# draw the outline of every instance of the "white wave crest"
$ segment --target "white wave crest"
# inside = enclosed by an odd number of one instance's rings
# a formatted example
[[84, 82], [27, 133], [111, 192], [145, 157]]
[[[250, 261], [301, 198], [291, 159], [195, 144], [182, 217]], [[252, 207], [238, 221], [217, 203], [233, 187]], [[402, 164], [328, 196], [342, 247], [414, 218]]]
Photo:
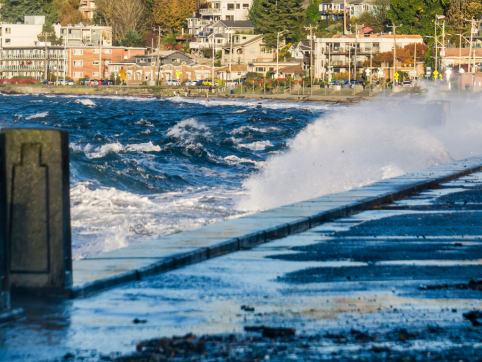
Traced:
[[189, 140], [198, 135], [203, 134], [208, 134], [208, 127], [198, 122], [193, 118], [188, 118], [190, 119], [183, 120], [178, 123], [169, 129], [166, 134], [168, 137], [172, 137], [184, 140]]
[[243, 144], [238, 145], [243, 148], [247, 148], [254, 151], [260, 151], [264, 150], [268, 147], [272, 147], [273, 146], [271, 142], [267, 140], [265, 141], [258, 141], [248, 144], [245, 145]]
[[70, 146], [73, 151], [83, 151], [89, 159], [101, 158], [105, 156], [111, 152], [115, 153], [128, 152], [161, 152], [161, 147], [157, 145], [154, 145], [151, 140], [150, 142], [137, 144], [131, 144], [124, 146], [120, 143], [112, 143], [103, 145], [94, 149], [92, 145], [88, 144], [82, 149], [82, 147], [74, 144]]
[[47, 116], [49, 115], [49, 112], [40, 112], [42, 113], [37, 113], [33, 115], [29, 116], [24, 119], [29, 120], [35, 119], [48, 117]]
[[264, 162], [260, 161], [256, 161], [244, 158], [240, 158], [234, 155], [232, 155], [224, 157], [224, 159], [228, 164], [235, 165], [242, 163], [249, 164], [253, 164], [256, 166], [260, 166], [264, 164]]
[[77, 99], [75, 102], [75, 103], [84, 105], [85, 106], [90, 107], [94, 107], [96, 104], [92, 100], [88, 99]]

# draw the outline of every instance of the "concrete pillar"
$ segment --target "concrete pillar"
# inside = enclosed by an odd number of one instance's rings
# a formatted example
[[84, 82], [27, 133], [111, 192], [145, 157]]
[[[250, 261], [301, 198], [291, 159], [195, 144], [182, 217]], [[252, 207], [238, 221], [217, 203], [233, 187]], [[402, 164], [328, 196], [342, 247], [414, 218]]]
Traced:
[[10, 303], [9, 262], [9, 256], [7, 240], [7, 207], [5, 163], [5, 138], [3, 134], [0, 134], [0, 324], [22, 317], [24, 313], [21, 309], [12, 310]]
[[436, 100], [438, 101], [428, 101], [427, 104], [431, 106], [436, 113], [438, 118], [440, 119], [440, 124], [442, 125], [447, 124], [450, 120], [450, 101], [440, 101]]
[[69, 189], [69, 149], [67, 132], [51, 128], [17, 128], [1, 130], [5, 135], [5, 154], [6, 166], [8, 239], [10, 252], [10, 282], [12, 287], [21, 291], [32, 291], [50, 294], [60, 293], [72, 285], [71, 237]]

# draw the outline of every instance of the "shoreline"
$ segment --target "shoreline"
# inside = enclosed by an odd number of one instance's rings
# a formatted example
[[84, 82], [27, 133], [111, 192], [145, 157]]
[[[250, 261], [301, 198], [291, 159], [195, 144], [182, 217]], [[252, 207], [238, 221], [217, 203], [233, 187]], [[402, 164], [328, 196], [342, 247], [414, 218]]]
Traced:
[[[86, 87], [81, 87], [69, 88], [66, 86], [23, 86], [15, 85], [10, 85], [6, 86], [0, 86], [0, 94], [18, 95], [27, 94], [60, 95], [85, 96], [93, 95], [100, 96], [134, 97], [147, 98], [171, 98], [176, 97], [172, 94], [161, 94], [166, 89], [138, 88], [122, 88], [114, 87], [110, 88]], [[229, 99], [234, 100], [265, 100], [285, 102], [309, 102], [339, 104], [349, 104], [358, 103], [371, 97], [360, 95], [319, 95], [259, 94], [251, 94], [247, 95], [241, 94], [218, 94], [209, 95], [209, 100], [225, 100]], [[206, 99], [206, 95], [197, 93], [184, 98], [181, 91], [179, 98], [202, 99]], [[174, 89], [167, 89], [172, 93]], [[203, 89], [199, 90], [195, 91], [204, 91]]]

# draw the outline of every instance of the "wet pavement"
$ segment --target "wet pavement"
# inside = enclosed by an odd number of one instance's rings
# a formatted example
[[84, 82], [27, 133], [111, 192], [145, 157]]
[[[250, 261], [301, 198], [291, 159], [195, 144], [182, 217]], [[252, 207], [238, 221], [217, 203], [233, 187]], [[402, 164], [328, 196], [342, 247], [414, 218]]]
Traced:
[[[131, 354], [142, 340], [192, 333], [198, 336], [186, 338], [197, 348], [185, 348], [173, 360], [295, 360], [457, 360], [473, 361], [482, 359], [482, 327], [478, 325], [478, 313], [472, 319], [467, 313], [482, 310], [482, 291], [478, 283], [482, 278], [482, 173], [477, 173], [437, 186], [409, 198], [327, 223], [298, 234], [125, 285], [81, 299], [67, 300], [32, 298], [14, 298], [14, 305], [26, 308], [27, 319], [0, 327], [0, 361], [45, 361], [68, 360], [96, 361], [101, 359], [142, 360], [134, 357], [122, 358], [119, 354]], [[245, 327], [296, 328], [296, 336], [277, 339], [262, 337], [259, 331], [245, 331]], [[146, 361], [154, 355], [162, 361], [158, 346], [173, 342], [158, 342], [141, 344], [142, 356]]]

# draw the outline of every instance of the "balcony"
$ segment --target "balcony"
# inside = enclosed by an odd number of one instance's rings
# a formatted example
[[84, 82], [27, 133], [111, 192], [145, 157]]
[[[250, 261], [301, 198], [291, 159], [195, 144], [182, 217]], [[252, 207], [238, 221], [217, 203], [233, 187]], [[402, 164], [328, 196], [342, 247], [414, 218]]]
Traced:
[[45, 54], [2, 54], [1, 57], [3, 59], [19, 59], [23, 60], [34, 59], [45, 59]]
[[221, 9], [219, 8], [211, 8], [209, 9], [200, 9], [199, 11], [201, 15], [205, 15], [216, 14], [221, 13]]

